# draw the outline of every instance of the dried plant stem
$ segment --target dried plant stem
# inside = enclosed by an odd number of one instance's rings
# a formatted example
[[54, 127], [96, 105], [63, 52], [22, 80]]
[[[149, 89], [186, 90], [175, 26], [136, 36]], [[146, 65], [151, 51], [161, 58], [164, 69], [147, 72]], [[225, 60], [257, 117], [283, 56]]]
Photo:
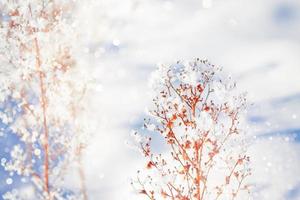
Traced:
[[85, 178], [84, 167], [82, 163], [82, 152], [80, 148], [78, 156], [78, 168], [80, 179], [81, 188], [81, 192], [83, 196], [83, 200], [88, 200], [87, 189], [86, 190]]
[[49, 136], [48, 132], [47, 115], [46, 95], [46, 91], [44, 83], [44, 76], [41, 67], [40, 53], [40, 49], [37, 38], [35, 38], [34, 41], [36, 57], [36, 68], [39, 78], [39, 84], [41, 95], [41, 105], [43, 114], [43, 118], [44, 138], [43, 144], [44, 154], [44, 189], [48, 196], [48, 199], [51, 199], [50, 193], [49, 182]]

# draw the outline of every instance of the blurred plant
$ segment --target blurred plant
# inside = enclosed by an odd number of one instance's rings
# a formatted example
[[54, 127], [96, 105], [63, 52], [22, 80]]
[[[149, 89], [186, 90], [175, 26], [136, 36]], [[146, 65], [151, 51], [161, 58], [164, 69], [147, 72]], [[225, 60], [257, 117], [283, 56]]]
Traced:
[[212, 199], [245, 199], [249, 194], [249, 186], [246, 182], [246, 178], [251, 175], [249, 164], [249, 158], [246, 154], [247, 145], [242, 125], [242, 115], [246, 106], [245, 94], [239, 94], [235, 89], [235, 84], [230, 77], [224, 79], [220, 68], [202, 60], [197, 59], [189, 63], [180, 62], [169, 66], [161, 65], [154, 74], [152, 84], [155, 94], [153, 101], [155, 107], [149, 113], [153, 119], [144, 119], [144, 128], [152, 132], [159, 133], [164, 139], [166, 145], [160, 148], [161, 154], [153, 151], [150, 137], [134, 132], [136, 147], [147, 159], [146, 169], [138, 172], [137, 178], [132, 180], [132, 185], [137, 192], [152, 200], [157, 199], [203, 200]]
[[[0, 60], [1, 64], [0, 73], [1, 88], [0, 101], [0, 117], [1, 123], [9, 128], [10, 132], [18, 136], [19, 140], [10, 153], [9, 161], [4, 160], [1, 164], [11, 175], [16, 174], [22, 177], [27, 177], [28, 181], [34, 186], [34, 196], [30, 199], [87, 199], [84, 177], [81, 161], [82, 150], [85, 146], [87, 127], [83, 113], [84, 107], [84, 99], [86, 95], [87, 85], [86, 78], [76, 63], [73, 48], [76, 35], [73, 30], [72, 25], [71, 10], [74, 2], [61, 0], [2, 0], [0, 4], [2, 15], [0, 23]], [[79, 165], [79, 175], [81, 179], [81, 192], [72, 191], [63, 184], [65, 175], [70, 169], [70, 164], [75, 162]], [[23, 199], [16, 189], [3, 195], [3, 199]]]

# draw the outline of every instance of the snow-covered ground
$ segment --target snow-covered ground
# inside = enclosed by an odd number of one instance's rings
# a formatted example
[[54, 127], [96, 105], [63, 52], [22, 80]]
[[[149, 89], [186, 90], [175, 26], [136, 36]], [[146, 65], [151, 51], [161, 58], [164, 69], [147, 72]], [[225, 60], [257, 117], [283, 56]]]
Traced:
[[135, 175], [136, 170], [144, 166], [141, 155], [126, 146], [124, 142], [130, 138], [130, 131], [140, 127], [145, 113], [145, 108], [151, 104], [148, 85], [148, 79], [158, 63], [169, 63], [178, 60], [192, 59], [196, 57], [209, 59], [211, 63], [221, 66], [238, 81], [239, 90], [248, 91], [249, 101], [253, 103], [248, 112], [249, 134], [256, 138], [249, 149], [253, 164], [254, 200], [300, 200], [300, 194], [300, 116], [300, 0], [158, 0], [87, 0], [80, 3], [77, 12], [79, 20], [78, 27], [82, 33], [80, 42], [87, 67], [96, 79], [96, 89], [94, 97], [90, 100], [92, 107], [91, 115], [98, 125], [87, 149], [84, 160], [90, 199], [119, 200], [142, 199], [131, 191], [129, 178]]

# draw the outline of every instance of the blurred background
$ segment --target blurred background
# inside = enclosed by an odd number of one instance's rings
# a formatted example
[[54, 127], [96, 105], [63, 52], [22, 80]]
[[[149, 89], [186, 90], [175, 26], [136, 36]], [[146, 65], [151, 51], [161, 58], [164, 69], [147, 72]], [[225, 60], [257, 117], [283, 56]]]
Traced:
[[[179, 60], [190, 60], [194, 58], [207, 59], [212, 63], [223, 67], [224, 71], [236, 78], [239, 90], [248, 92], [250, 106], [246, 117], [249, 127], [249, 133], [254, 139], [249, 148], [252, 161], [253, 175], [252, 182], [255, 186], [253, 192], [253, 199], [262, 200], [300, 200], [300, 194], [300, 38], [300, 0], [294, 0], [151, 0], [88, 0], [79, 2], [74, 13], [78, 21], [73, 25], [78, 29], [80, 39], [76, 41], [81, 47], [79, 51], [81, 61], [96, 80], [94, 97], [90, 100], [91, 110], [90, 117], [98, 123], [84, 155], [84, 163], [89, 199], [121, 200], [141, 199], [130, 188], [130, 178], [134, 176], [137, 170], [145, 166], [142, 156], [128, 147], [125, 142], [130, 139], [130, 130], [141, 128], [145, 114], [145, 108], [152, 106], [148, 82], [151, 73], [155, 70], [158, 63], [170, 63]], [[8, 175], [0, 170], [0, 183], [1, 193], [12, 187]], [[5, 147], [10, 145], [9, 141], [1, 139], [1, 151], [5, 151]], [[70, 183], [74, 183], [72, 177]]]

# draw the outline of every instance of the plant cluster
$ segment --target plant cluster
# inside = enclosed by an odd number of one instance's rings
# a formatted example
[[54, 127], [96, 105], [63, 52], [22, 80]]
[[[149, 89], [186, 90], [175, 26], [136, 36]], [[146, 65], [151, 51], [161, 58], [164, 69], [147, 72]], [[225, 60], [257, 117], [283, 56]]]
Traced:
[[225, 78], [220, 67], [211, 64], [205, 60], [196, 60], [186, 63], [178, 62], [172, 65], [161, 65], [154, 75], [152, 81], [155, 97], [153, 101], [153, 107], [149, 112], [151, 119], [145, 119], [144, 128], [153, 133], [162, 136], [165, 146], [161, 148], [161, 152], [153, 151], [151, 142], [152, 138], [135, 132], [134, 134], [138, 148], [147, 161], [145, 170], [139, 171], [137, 178], [132, 181], [133, 187], [140, 193], [152, 200], [157, 199], [187, 200], [230, 199], [245, 198], [250, 189], [246, 179], [251, 173], [249, 166], [249, 157], [246, 153], [246, 144], [242, 122], [242, 115], [246, 106], [246, 99], [245, 94], [239, 94], [235, 89], [235, 83], [229, 78]]

